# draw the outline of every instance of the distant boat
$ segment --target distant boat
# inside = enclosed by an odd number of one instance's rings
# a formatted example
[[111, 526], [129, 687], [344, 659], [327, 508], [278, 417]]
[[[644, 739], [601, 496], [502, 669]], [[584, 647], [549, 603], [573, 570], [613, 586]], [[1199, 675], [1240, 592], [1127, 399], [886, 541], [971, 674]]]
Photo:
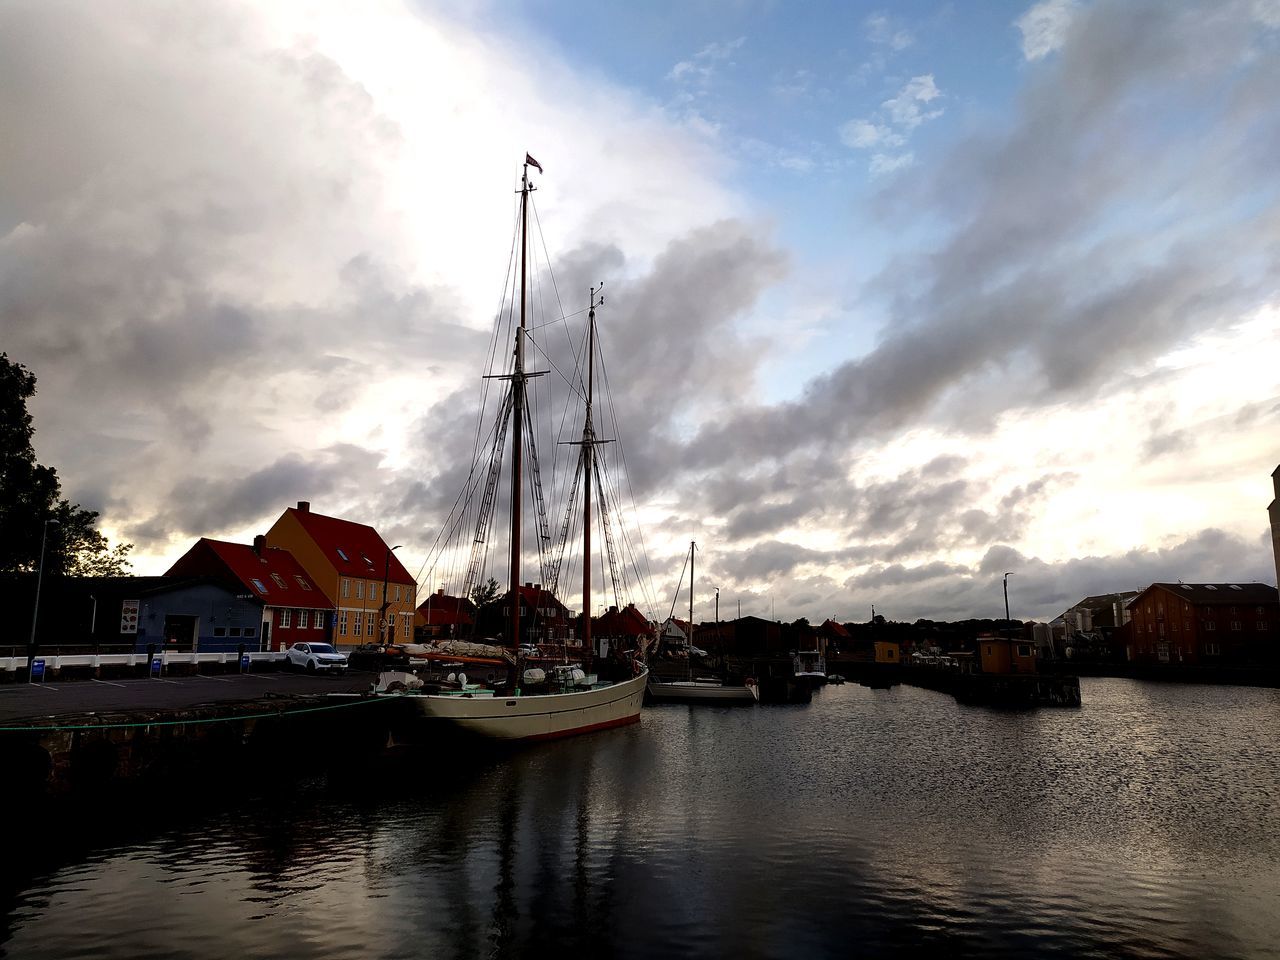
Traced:
[[688, 633], [685, 639], [686, 678], [681, 680], [658, 680], [651, 673], [648, 684], [648, 692], [651, 702], [678, 702], [694, 704], [713, 704], [722, 705], [755, 703], [759, 701], [759, 689], [754, 680], [748, 679], [742, 686], [726, 685], [721, 678], [709, 677], [694, 678], [693, 673], [693, 660], [694, 648], [692, 642], [694, 590], [694, 561], [697, 543], [691, 541], [688, 564], [690, 575]]
[[827, 675], [827, 683], [833, 685], [842, 685], [845, 681], [844, 676], [838, 673], [831, 673]]
[[[420, 721], [447, 725], [482, 737], [511, 741], [548, 739], [584, 733], [638, 722], [649, 672], [638, 657], [628, 661], [628, 675], [616, 681], [599, 682], [576, 664], [561, 664], [548, 671], [537, 669], [522, 670], [520, 581], [522, 473], [525, 457], [523, 440], [526, 428], [526, 383], [534, 375], [526, 372], [524, 364], [526, 332], [528, 223], [529, 165], [542, 168], [527, 156], [522, 180], [520, 226], [521, 271], [519, 325], [515, 332], [514, 363], [510, 373], [495, 376], [509, 384], [493, 435], [499, 438], [480, 509], [491, 520], [503, 431], [512, 425], [511, 526], [510, 557], [511, 585], [504, 658], [510, 661], [509, 679], [503, 689], [475, 689], [462, 682], [457, 690], [443, 690], [440, 685], [412, 686], [397, 678], [395, 691], [385, 695], [401, 697], [415, 708]], [[590, 651], [591, 497], [596, 444], [591, 410], [594, 376], [596, 291], [593, 287], [588, 320], [587, 373], [585, 388], [586, 408], [582, 436], [580, 465], [586, 476], [583, 485], [583, 602], [584, 646]], [[537, 454], [531, 447], [529, 459], [534, 469], [535, 508], [541, 509], [542, 484], [536, 474]]]
[[825, 658], [819, 650], [799, 651], [793, 656], [793, 673], [795, 684], [812, 689], [827, 683], [827, 678]]

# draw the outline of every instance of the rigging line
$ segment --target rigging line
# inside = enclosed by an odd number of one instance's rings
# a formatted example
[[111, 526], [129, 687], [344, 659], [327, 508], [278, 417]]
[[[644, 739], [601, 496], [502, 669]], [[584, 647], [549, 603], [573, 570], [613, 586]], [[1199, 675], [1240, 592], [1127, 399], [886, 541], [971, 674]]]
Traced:
[[644, 540], [643, 530], [639, 522], [639, 515], [634, 488], [631, 482], [630, 473], [626, 458], [626, 449], [622, 439], [622, 432], [619, 428], [618, 419], [604, 356], [604, 350], [600, 349], [599, 354], [600, 358], [601, 376], [611, 420], [617, 440], [618, 454], [631, 502], [631, 510], [640, 544], [640, 550], [646, 569], [642, 573], [637, 567], [637, 576], [647, 575], [648, 581], [652, 585], [653, 579], [652, 567]]
[[689, 555], [686, 553], [679, 581], [677, 585], [670, 610], [667, 619], [669, 620], [673, 617], [675, 605], [679, 598], [680, 591], [683, 585], [684, 572], [688, 569]]
[[578, 394], [581, 398], [585, 400], [585, 394], [580, 385], [575, 383], [564, 375], [549, 354], [526, 330], [526, 342], [532, 344], [536, 350], [560, 376], [574, 393]]
[[527, 327], [529, 331], [539, 330], [560, 323], [567, 323], [567, 321], [574, 319], [588, 312], [585, 308], [572, 313], [563, 315], [546, 321], [542, 323]]

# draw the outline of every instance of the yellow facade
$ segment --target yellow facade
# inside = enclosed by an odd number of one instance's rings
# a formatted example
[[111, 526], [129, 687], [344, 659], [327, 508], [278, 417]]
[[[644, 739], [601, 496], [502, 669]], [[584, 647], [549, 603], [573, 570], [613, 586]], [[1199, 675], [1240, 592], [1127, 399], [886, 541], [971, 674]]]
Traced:
[[[311, 578], [326, 594], [337, 608], [325, 634], [337, 646], [350, 646], [387, 639], [396, 642], [412, 642], [416, 599], [416, 584], [390, 574], [387, 579], [387, 605], [385, 609], [385, 626], [391, 630], [384, 634], [383, 566], [375, 562], [361, 563], [362, 556], [353, 549], [344, 549], [346, 560], [322, 546], [307, 530], [298, 518], [296, 510], [289, 509], [279, 518], [266, 535], [267, 545], [287, 548]], [[374, 534], [377, 538], [384, 562], [386, 545]], [[368, 538], [368, 528], [358, 531]]]
[[875, 662], [880, 663], [898, 663], [900, 660], [900, 646], [897, 642], [889, 641], [875, 641], [874, 645], [875, 651]]

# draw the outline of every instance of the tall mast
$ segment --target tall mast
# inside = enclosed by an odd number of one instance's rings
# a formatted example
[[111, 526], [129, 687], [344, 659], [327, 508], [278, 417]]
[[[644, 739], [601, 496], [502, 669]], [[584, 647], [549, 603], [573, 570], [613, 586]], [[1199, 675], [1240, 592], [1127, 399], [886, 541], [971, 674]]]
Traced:
[[694, 589], [695, 555], [696, 541], [691, 541], [690, 554], [690, 583], [689, 606], [689, 629], [688, 638], [689, 656], [687, 660], [687, 664], [690, 674], [692, 669], [691, 657], [693, 626]]
[[516, 333], [514, 368], [512, 379], [514, 431], [513, 435], [510, 581], [511, 599], [511, 644], [518, 647], [520, 641], [520, 568], [522, 520], [521, 502], [525, 385], [524, 362], [524, 333], [526, 326], [527, 280], [527, 217], [529, 189], [528, 162], [527, 157], [522, 174], [520, 325]]
[[592, 644], [591, 621], [591, 518], [592, 470], [594, 459], [594, 435], [592, 415], [594, 371], [594, 348], [596, 289], [592, 287], [589, 300], [588, 367], [587, 394], [582, 449], [584, 464], [583, 579], [582, 587], [583, 621], [583, 646], [590, 649]]

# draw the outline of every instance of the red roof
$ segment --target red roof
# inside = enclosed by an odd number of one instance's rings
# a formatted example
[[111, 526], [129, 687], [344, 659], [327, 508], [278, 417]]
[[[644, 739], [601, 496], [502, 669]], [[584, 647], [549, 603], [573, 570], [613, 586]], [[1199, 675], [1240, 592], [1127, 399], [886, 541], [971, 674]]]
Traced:
[[847, 629], [841, 624], [831, 619], [826, 619], [819, 629], [823, 634], [840, 638], [849, 638], [850, 635]]
[[355, 577], [382, 577], [385, 569], [387, 581], [391, 583], [415, 585], [416, 581], [403, 566], [394, 553], [388, 553], [388, 546], [375, 529], [370, 526], [294, 508], [288, 508], [285, 514], [292, 514], [340, 574]]
[[417, 609], [417, 613], [423, 616], [426, 625], [431, 626], [469, 625], [474, 624], [475, 606], [469, 599], [436, 593], [431, 595]]
[[263, 546], [259, 551], [254, 546], [202, 538], [166, 572], [166, 576], [218, 576], [233, 579], [267, 605], [319, 609], [333, 609], [334, 604], [309, 576], [289, 551], [282, 548]]
[[593, 633], [598, 636], [629, 637], [645, 636], [651, 633], [651, 627], [646, 617], [631, 603], [620, 610], [613, 606], [601, 617], [593, 618]]

